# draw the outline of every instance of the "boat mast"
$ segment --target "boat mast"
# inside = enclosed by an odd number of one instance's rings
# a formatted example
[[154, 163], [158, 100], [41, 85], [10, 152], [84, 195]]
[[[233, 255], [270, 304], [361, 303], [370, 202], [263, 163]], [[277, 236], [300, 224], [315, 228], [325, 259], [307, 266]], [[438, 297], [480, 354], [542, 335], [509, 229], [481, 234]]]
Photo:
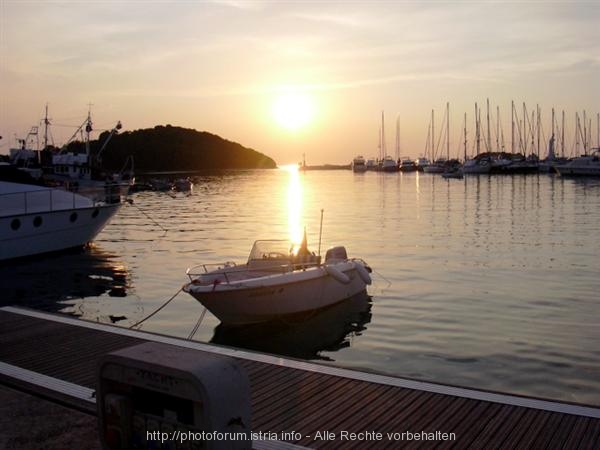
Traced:
[[447, 161], [451, 160], [450, 159], [449, 150], [449, 102], [447, 102], [446, 115], [446, 137], [447, 157]]
[[525, 106], [525, 102], [523, 102], [523, 134], [522, 141], [523, 141], [522, 145], [523, 155], [527, 155], [527, 106]]
[[535, 135], [534, 131], [535, 117], [535, 110], [532, 110], [531, 122], [530, 120], [529, 123], [529, 131], [531, 135], [531, 151], [532, 155], [534, 153], [536, 149], [535, 144]]
[[552, 131], [549, 148], [548, 151], [547, 159], [550, 160], [554, 160], [555, 158], [554, 150], [555, 144], [555, 110], [553, 106], [552, 111]]
[[536, 105], [537, 117], [536, 125], [537, 131], [537, 155], [538, 159], [540, 155], [540, 128], [541, 130], [540, 119], [541, 113], [540, 109], [539, 104]]
[[475, 102], [475, 109], [476, 129], [476, 152], [477, 156], [479, 155], [480, 151], [480, 117], [478, 113], [478, 109], [477, 102]]
[[[44, 128], [44, 143], [43, 150], [46, 150], [48, 146], [48, 127], [50, 123], [49, 119], [48, 118], [48, 105], [47, 103], [45, 107]], [[41, 164], [41, 152], [37, 151], [37, 160], [38, 164]]]
[[499, 150], [500, 148], [499, 138], [500, 132], [500, 125], [499, 118], [500, 114], [499, 109], [499, 105], [497, 105], [497, 109], [496, 128], [496, 149]]
[[434, 126], [434, 110], [432, 109], [431, 125], [432, 135], [432, 151], [431, 149], [432, 161], [430, 162], [434, 162], [435, 158], [436, 148]]
[[382, 119], [381, 134], [382, 132], [381, 141], [382, 142], [381, 149], [381, 155], [380, 159], [383, 161], [384, 158], [387, 152], [386, 153], [385, 138], [384, 119], [384, 111], [382, 111]]
[[44, 145], [43, 149], [46, 149], [48, 145], [48, 127], [50, 123], [50, 122], [48, 118], [48, 105], [47, 103], [45, 107], [44, 130]]
[[488, 152], [491, 152], [491, 136], [490, 125], [489, 104], [489, 98], [487, 98], [486, 101], [486, 110], [487, 130], [487, 141], [486, 143]]
[[514, 117], [515, 109], [514, 102], [515, 101], [511, 100], [511, 154], [514, 154], [515, 146], [515, 122]]
[[583, 129], [583, 141], [584, 155], [587, 155], [587, 123], [586, 112], [584, 109], [583, 114], [583, 124], [584, 122]]
[[597, 147], [599, 151], [600, 149], [600, 113], [597, 113]]
[[561, 134], [561, 157], [563, 157], [564, 159], [565, 141], [565, 112], [566, 111], [562, 110], [562, 115]]
[[85, 145], [86, 151], [86, 155], [88, 156], [88, 160], [89, 162], [90, 150], [90, 134], [93, 129], [92, 127], [91, 112], [91, 104], [89, 104], [89, 107], [87, 121], [85, 129], [86, 135]]
[[578, 112], [575, 113], [576, 124], [576, 128], [575, 132], [576, 138], [576, 156], [579, 156], [579, 136], [581, 131], [579, 117]]
[[464, 116], [464, 159], [465, 163], [467, 160], [467, 128], [466, 130], [467, 122], [467, 114], [465, 111]]
[[398, 115], [396, 125], [396, 161], [399, 161], [400, 157], [400, 118]]

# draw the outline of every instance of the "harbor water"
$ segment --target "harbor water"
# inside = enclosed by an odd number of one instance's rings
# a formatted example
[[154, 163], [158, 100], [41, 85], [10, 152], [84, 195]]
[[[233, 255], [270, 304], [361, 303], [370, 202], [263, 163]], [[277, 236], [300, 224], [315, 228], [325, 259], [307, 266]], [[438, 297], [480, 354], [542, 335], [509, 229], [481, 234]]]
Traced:
[[279, 169], [198, 175], [192, 194], [151, 192], [132, 194], [133, 204], [126, 204], [89, 250], [11, 263], [0, 267], [2, 303], [76, 315], [83, 319], [129, 327], [149, 315], [179, 291], [187, 279], [185, 269], [199, 263], [244, 262], [255, 239], [299, 239], [305, 226], [310, 249], [318, 252], [321, 209], [324, 213], [320, 252], [333, 245], [346, 245], [349, 256], [363, 258], [373, 269], [374, 284], [368, 287], [369, 298], [358, 297], [301, 320], [237, 329], [225, 328], [192, 297], [181, 292], [162, 310], [140, 325], [142, 330], [299, 358], [343, 367], [468, 387], [600, 406], [600, 180], [563, 178], [551, 175], [477, 176], [448, 180], [433, 174], [335, 171], [299, 171]]

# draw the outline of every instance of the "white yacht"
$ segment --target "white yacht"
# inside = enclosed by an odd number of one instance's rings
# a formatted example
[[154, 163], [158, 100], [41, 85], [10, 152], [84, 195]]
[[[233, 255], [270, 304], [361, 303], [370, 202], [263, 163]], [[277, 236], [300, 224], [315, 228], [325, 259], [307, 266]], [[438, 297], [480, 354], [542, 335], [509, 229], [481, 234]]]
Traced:
[[64, 190], [35, 185], [0, 181], [0, 261], [81, 247], [92, 241], [117, 212], [121, 206], [120, 196], [113, 197], [109, 195], [105, 201], [99, 202], [88, 197]]
[[586, 155], [578, 157], [562, 165], [556, 165], [554, 169], [559, 172], [561, 176], [600, 176], [600, 148], [594, 151], [591, 155]]
[[366, 171], [367, 169], [366, 161], [362, 155], [358, 155], [353, 159], [352, 164], [352, 168], [353, 172], [357, 173], [361, 173]]

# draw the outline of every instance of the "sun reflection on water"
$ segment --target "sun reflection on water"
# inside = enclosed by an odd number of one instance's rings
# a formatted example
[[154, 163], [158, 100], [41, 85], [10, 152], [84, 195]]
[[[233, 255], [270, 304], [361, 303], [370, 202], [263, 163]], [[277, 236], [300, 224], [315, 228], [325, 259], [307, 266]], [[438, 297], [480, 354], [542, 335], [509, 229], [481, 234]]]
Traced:
[[302, 215], [303, 209], [303, 188], [299, 173], [298, 166], [294, 165], [288, 165], [281, 168], [289, 173], [289, 182], [287, 192], [288, 225], [289, 239], [296, 249], [300, 244], [303, 237]]

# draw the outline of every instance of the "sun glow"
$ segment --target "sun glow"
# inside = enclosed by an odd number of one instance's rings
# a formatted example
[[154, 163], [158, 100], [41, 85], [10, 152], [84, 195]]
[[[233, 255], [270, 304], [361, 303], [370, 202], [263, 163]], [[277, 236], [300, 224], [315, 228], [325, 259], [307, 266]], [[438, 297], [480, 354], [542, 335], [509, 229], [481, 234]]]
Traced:
[[283, 94], [277, 98], [273, 104], [272, 110], [274, 119], [279, 126], [290, 131], [297, 131], [309, 125], [314, 116], [314, 104], [312, 99], [308, 94], [296, 92]]

